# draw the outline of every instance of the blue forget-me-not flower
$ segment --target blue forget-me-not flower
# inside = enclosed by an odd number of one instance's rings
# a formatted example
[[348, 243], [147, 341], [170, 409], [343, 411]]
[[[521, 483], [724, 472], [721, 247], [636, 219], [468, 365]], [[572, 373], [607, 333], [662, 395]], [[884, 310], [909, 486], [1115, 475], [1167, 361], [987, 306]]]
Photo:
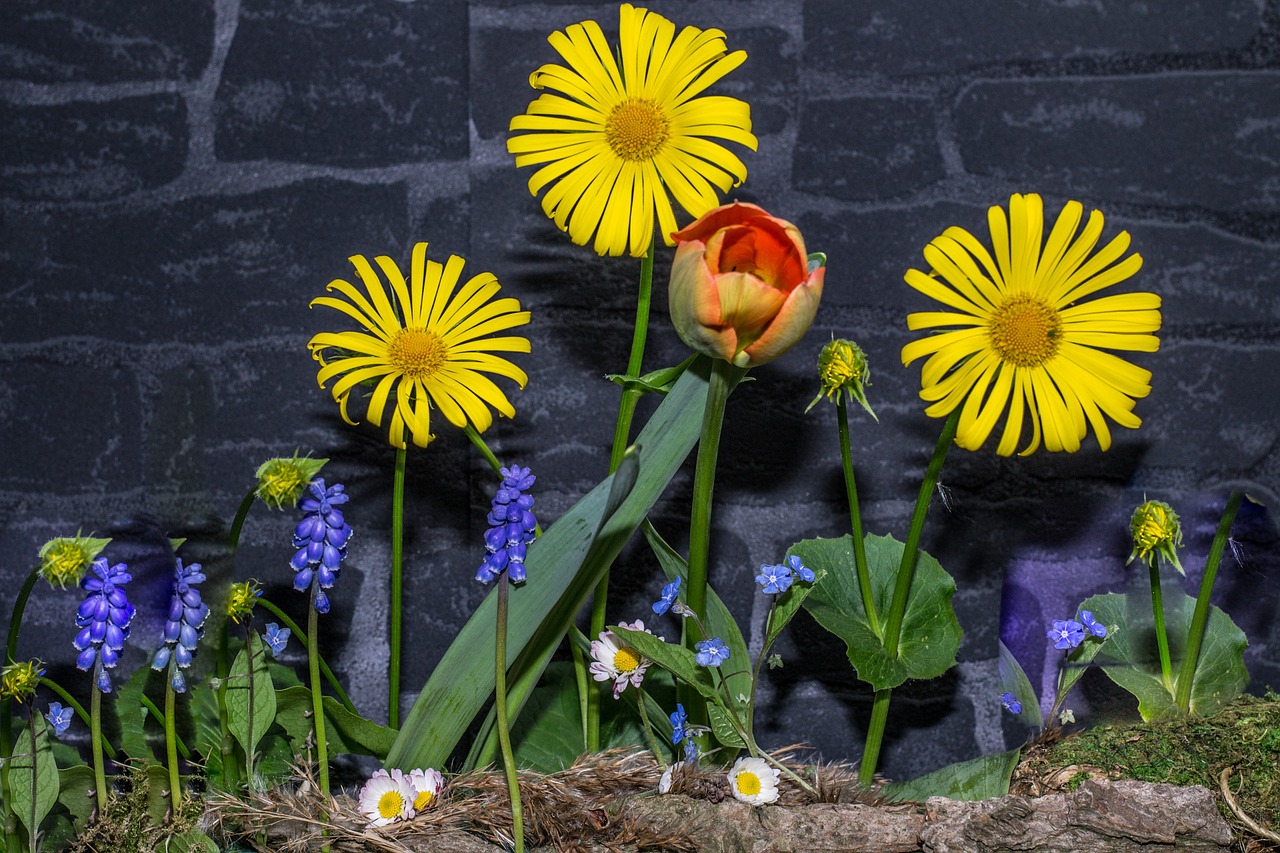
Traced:
[[58, 702], [51, 702], [45, 715], [46, 719], [53, 730], [53, 734], [57, 737], [61, 737], [69, 727], [73, 714], [73, 709], [69, 707], [64, 707]]
[[717, 637], [695, 643], [695, 660], [698, 665], [706, 667], [717, 667], [729, 658], [730, 651], [725, 642]]
[[1047, 631], [1047, 638], [1054, 641], [1054, 647], [1058, 649], [1068, 649], [1077, 647], [1085, 639], [1084, 627], [1081, 623], [1073, 620], [1053, 620], [1052, 628]]
[[663, 587], [660, 598], [652, 604], [652, 609], [655, 614], [661, 615], [667, 612], [676, 601], [678, 596], [681, 584], [681, 578], [678, 576]]
[[291, 634], [291, 629], [287, 628], [281, 628], [276, 622], [271, 622], [266, 625], [266, 631], [261, 635], [264, 641], [273, 656], [277, 656], [281, 654], [286, 647]]

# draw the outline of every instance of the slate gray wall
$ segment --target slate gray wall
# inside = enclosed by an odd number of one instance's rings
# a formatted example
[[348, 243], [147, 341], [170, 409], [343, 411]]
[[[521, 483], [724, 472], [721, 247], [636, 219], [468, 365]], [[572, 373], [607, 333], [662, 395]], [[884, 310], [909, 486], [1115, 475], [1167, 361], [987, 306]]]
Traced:
[[[533, 98], [528, 73], [554, 57], [545, 35], [589, 16], [616, 30], [614, 4], [257, 0], [7, 1], [0, 13], [0, 536], [3, 617], [41, 542], [80, 529], [118, 537], [110, 554], [135, 566], [134, 600], [145, 610], [165, 600], [163, 537], [188, 536], [190, 558], [205, 560], [215, 600], [233, 571], [222, 539], [259, 461], [301, 449], [334, 459], [326, 473], [354, 493], [347, 517], [358, 531], [327, 622], [326, 651], [367, 715], [384, 718], [390, 450], [374, 428], [346, 428], [315, 380], [304, 342], [334, 320], [305, 306], [358, 253], [405, 256], [414, 241], [429, 240], [433, 257], [462, 254], [472, 272], [490, 269], [533, 313], [529, 388], [514, 396], [519, 415], [491, 432], [501, 456], [536, 468], [539, 517], [549, 522], [600, 479], [606, 468], [616, 388], [600, 377], [625, 365], [638, 261], [601, 259], [572, 244], [544, 218], [504, 148], [507, 122]], [[923, 543], [958, 579], [957, 609], [966, 631], [960, 666], [941, 679], [899, 690], [882, 768], [897, 779], [1019, 742], [1023, 735], [996, 704], [996, 638], [1012, 643], [1038, 685], [1053, 679], [1042, 630], [1092, 592], [1125, 589], [1128, 512], [1146, 495], [1172, 501], [1186, 522], [1191, 591], [1228, 489], [1237, 484], [1272, 504], [1277, 495], [1280, 298], [1280, 2], [1257, 0], [919, 3], [845, 0], [653, 3], [678, 25], [720, 26], [751, 58], [717, 89], [750, 101], [759, 147], [738, 197], [792, 220], [830, 261], [825, 299], [809, 339], [731, 397], [716, 494], [713, 582], [759, 641], [765, 609], [750, 576], [800, 537], [841, 535], [844, 514], [831, 407], [801, 413], [817, 389], [812, 362], [830, 334], [854, 338], [869, 352], [878, 425], [854, 418], [867, 529], [901, 536], [937, 429], [916, 397], [919, 370], [900, 367], [905, 313], [926, 305], [901, 279], [929, 239], [956, 223], [984, 236], [986, 208], [1017, 192], [1040, 191], [1053, 212], [1069, 197], [1106, 212], [1109, 234], [1127, 228], [1147, 262], [1133, 283], [1165, 298], [1161, 351], [1136, 359], [1155, 373], [1140, 431], [1119, 431], [1112, 451], [998, 460], [991, 450], [952, 453]], [[437, 442], [409, 460], [405, 703], [484, 593], [472, 580], [491, 480], [462, 435], [441, 425]], [[768, 744], [809, 740], [829, 757], [857, 757], [871, 697], [853, 683], [840, 646], [803, 618], [785, 642], [786, 667], [770, 674], [759, 729]], [[1276, 532], [1269, 512], [1246, 506], [1235, 532], [1241, 563], [1227, 562], [1216, 598], [1248, 632], [1255, 688], [1280, 684]], [[292, 516], [254, 509], [235, 574], [262, 578], [274, 600], [302, 614], [286, 565]], [[19, 655], [41, 654], [61, 681], [85, 692], [71, 659], [73, 598], [39, 587], [28, 608]], [[618, 619], [641, 615], [659, 584], [653, 560], [636, 548], [625, 555], [612, 589]], [[685, 539], [690, 471], [683, 473], [653, 518], [673, 542]], [[684, 349], [665, 323], [665, 295], [659, 286], [647, 365], [677, 363]], [[1088, 680], [1076, 708], [1123, 713], [1104, 682]], [[140, 664], [158, 623], [141, 615], [125, 668]], [[658, 285], [672, 253], [659, 252]]]

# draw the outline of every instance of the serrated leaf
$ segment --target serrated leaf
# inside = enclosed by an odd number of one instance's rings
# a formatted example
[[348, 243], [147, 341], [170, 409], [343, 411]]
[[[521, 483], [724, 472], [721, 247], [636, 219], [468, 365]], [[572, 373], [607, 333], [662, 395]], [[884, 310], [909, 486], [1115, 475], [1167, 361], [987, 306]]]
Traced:
[[[228, 677], [225, 701], [228, 727], [232, 735], [239, 743], [246, 754], [253, 754], [259, 742], [274, 720], [277, 708], [276, 693], [269, 672], [267, 655], [258, 636], [254, 634], [249, 637], [248, 648], [241, 650], [234, 660]], [[250, 653], [253, 659], [252, 673], [250, 669]]]
[[57, 802], [59, 797], [59, 774], [49, 741], [48, 728], [43, 718], [38, 715], [34, 718], [36, 734], [33, 750], [33, 745], [30, 726], [25, 726], [16, 741], [8, 768], [13, 810], [29, 832], [36, 832], [45, 817]]
[[1019, 761], [1020, 750], [1016, 749], [953, 764], [906, 782], [890, 783], [881, 788], [884, 795], [891, 802], [923, 802], [930, 796], [940, 796], [955, 800], [976, 801], [1003, 796], [1008, 793], [1011, 776]]
[[[326, 724], [326, 745], [329, 754], [357, 754], [383, 758], [396, 738], [397, 731], [350, 713], [335, 697], [323, 696], [322, 701]], [[301, 752], [303, 744], [312, 731], [313, 702], [310, 690], [302, 685], [276, 691], [277, 709], [275, 719], [293, 743], [294, 752]]]
[[999, 645], [998, 676], [1000, 691], [1010, 693], [1021, 703], [1023, 710], [1017, 717], [1023, 723], [1034, 728], [1043, 727], [1044, 720], [1038, 697], [1024, 670], [1010, 649], [1000, 640]]
[[[700, 356], [677, 381], [637, 437], [639, 477], [613, 515], [605, 514], [615, 477], [606, 478], [565, 513], [529, 547], [526, 562], [529, 581], [511, 595], [508, 628], [509, 687], [519, 691], [516, 705], [526, 698], [581, 607], [687, 457], [700, 432], [708, 385], [709, 360]], [[442, 766], [494, 690], [495, 596], [490, 594], [462, 628], [418, 696], [385, 763], [391, 768]]]
[[[1094, 618], [1106, 625], [1117, 627], [1098, 654], [1097, 661], [1111, 680], [1134, 695], [1139, 700], [1139, 711], [1146, 722], [1179, 715], [1173, 693], [1163, 684], [1158, 657], [1149, 593], [1098, 595], [1086, 600], [1080, 607], [1093, 612]], [[1248, 639], [1227, 615], [1216, 607], [1211, 607], [1193, 679], [1189, 709], [1195, 715], [1208, 716], [1225, 706], [1248, 686], [1249, 677], [1243, 658]], [[1184, 594], [1169, 595], [1167, 589], [1164, 599], [1165, 622], [1175, 682], [1179, 670], [1188, 630], [1195, 606], [1195, 599]]]
[[[954, 665], [963, 633], [951, 603], [956, 588], [954, 581], [934, 558], [919, 550], [903, 622], [897, 657], [888, 654], [879, 635], [872, 631], [863, 607], [854, 566], [852, 537], [847, 535], [838, 539], [810, 539], [798, 543], [789, 551], [800, 556], [807, 568], [828, 573], [822, 584], [815, 584], [803, 604], [819, 624], [846, 642], [848, 658], [859, 678], [877, 690], [896, 687], [908, 679], [936, 678]], [[865, 540], [869, 574], [875, 606], [882, 622], [889, 611], [904, 544], [888, 536], [867, 535]]]

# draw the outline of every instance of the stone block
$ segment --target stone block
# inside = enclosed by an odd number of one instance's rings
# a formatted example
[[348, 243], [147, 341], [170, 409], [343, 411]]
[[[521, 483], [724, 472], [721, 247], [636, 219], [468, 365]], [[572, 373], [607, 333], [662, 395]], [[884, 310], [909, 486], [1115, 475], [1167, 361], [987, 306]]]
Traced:
[[368, 0], [356, 3], [305, 3], [286, 0], [251, 0], [240, 5], [240, 18], [216, 96], [217, 125], [215, 143], [218, 158], [233, 161], [265, 159], [353, 167], [373, 167], [415, 161], [465, 158], [468, 148], [468, 107], [466, 59], [454, 48], [467, 42], [467, 6], [446, 0], [408, 4], [386, 0]]
[[181, 174], [186, 158], [188, 139], [186, 104], [178, 95], [156, 95], [101, 102], [80, 102], [49, 106], [9, 105], [7, 119], [0, 127], [0, 177], [10, 189], [6, 193], [19, 199], [94, 201], [112, 199], [163, 185]]

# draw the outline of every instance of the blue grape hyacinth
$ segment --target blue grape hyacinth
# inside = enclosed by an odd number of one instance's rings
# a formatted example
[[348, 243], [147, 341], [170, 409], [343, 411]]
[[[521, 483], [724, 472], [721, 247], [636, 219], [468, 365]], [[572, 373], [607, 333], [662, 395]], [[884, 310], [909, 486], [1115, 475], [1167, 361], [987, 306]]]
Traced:
[[89, 571], [79, 584], [87, 593], [78, 609], [75, 622], [80, 629], [72, 643], [79, 652], [75, 665], [83, 671], [93, 670], [97, 664], [97, 688], [104, 693], [112, 692], [112, 683], [108, 670], [116, 666], [125, 641], [129, 635], [129, 626], [136, 610], [129, 602], [122, 587], [133, 579], [123, 562], [110, 567], [105, 557], [94, 559]]
[[339, 574], [341, 561], [345, 558], [352, 531], [338, 506], [348, 502], [349, 497], [340, 483], [327, 488], [323, 477], [311, 481], [297, 507], [304, 512], [304, 517], [295, 528], [293, 544], [297, 550], [290, 564], [295, 572], [294, 589], [304, 592], [309, 591], [314, 581], [318, 583], [314, 598], [316, 612], [323, 614], [329, 612], [330, 603], [325, 591], [333, 587]]
[[511, 583], [521, 583], [526, 579], [525, 560], [528, 545], [535, 539], [537, 522], [531, 510], [534, 500], [533, 496], [526, 493], [536, 480], [527, 467], [512, 466], [499, 469], [503, 479], [493, 499], [487, 520], [491, 528], [485, 532], [486, 556], [474, 578], [481, 583], [488, 584], [506, 570]]
[[175, 563], [173, 590], [164, 626], [161, 645], [153, 658], [152, 669], [163, 670], [173, 661], [171, 682], [173, 689], [180, 693], [186, 691], [186, 683], [183, 671], [191, 665], [202, 633], [202, 627], [209, 613], [209, 608], [202, 600], [200, 590], [195, 586], [206, 579], [200, 564], [194, 563], [184, 566], [180, 558]]

